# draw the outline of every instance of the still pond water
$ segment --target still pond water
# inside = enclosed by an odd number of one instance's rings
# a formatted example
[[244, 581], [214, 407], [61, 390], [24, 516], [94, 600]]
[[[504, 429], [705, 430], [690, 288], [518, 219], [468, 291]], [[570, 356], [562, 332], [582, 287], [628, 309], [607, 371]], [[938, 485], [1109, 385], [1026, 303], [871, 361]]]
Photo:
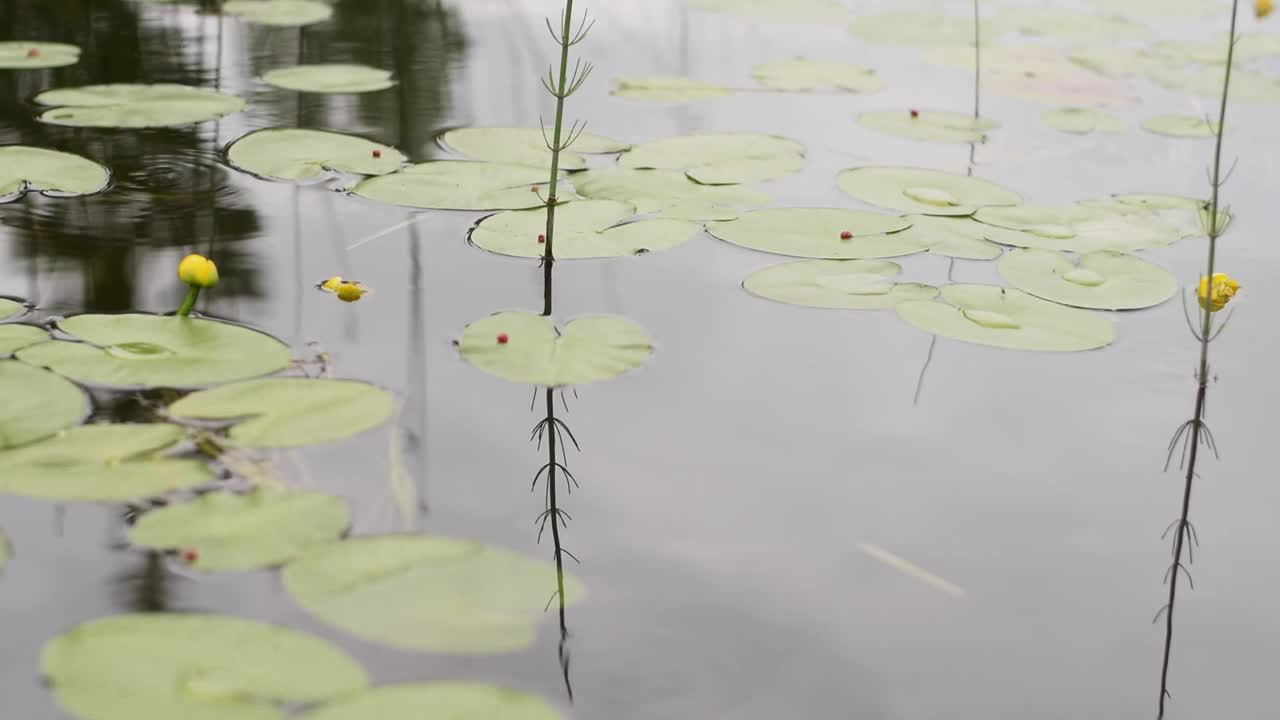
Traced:
[[[66, 718], [39, 682], [40, 647], [68, 627], [110, 614], [159, 610], [219, 612], [301, 628], [340, 642], [380, 684], [452, 679], [492, 681], [539, 694], [581, 719], [854, 718], [865, 720], [1154, 717], [1163, 632], [1150, 619], [1163, 602], [1168, 546], [1159, 536], [1180, 507], [1181, 478], [1161, 471], [1168, 436], [1190, 413], [1196, 350], [1176, 299], [1150, 310], [1116, 315], [1117, 342], [1091, 353], [1019, 353], [939, 339], [916, 397], [932, 338], [886, 312], [821, 311], [768, 302], [742, 291], [744, 277], [781, 259], [701, 236], [675, 249], [615, 260], [562, 262], [555, 267], [556, 316], [613, 313], [638, 321], [655, 337], [656, 355], [644, 369], [567, 395], [568, 420], [583, 448], [569, 457], [581, 488], [560, 500], [574, 518], [563, 534], [589, 595], [567, 611], [570, 701], [551, 615], [531, 650], [490, 658], [387, 650], [329, 630], [295, 607], [274, 572], [205, 575], [127, 545], [120, 508], [3, 498], [0, 525], [17, 550], [0, 579], [0, 690], [6, 718]], [[299, 31], [250, 25], [187, 5], [115, 0], [0, 0], [0, 38], [72, 42], [85, 50], [80, 64], [52, 71], [0, 72], [0, 141], [75, 151], [113, 168], [112, 189], [77, 200], [31, 196], [0, 208], [0, 293], [37, 304], [37, 319], [82, 312], [173, 311], [183, 296], [172, 269], [186, 252], [212, 250], [223, 278], [201, 311], [266, 330], [304, 352], [310, 342], [327, 353], [335, 376], [373, 381], [395, 392], [401, 407], [390, 425], [338, 444], [271, 456], [281, 478], [346, 500], [357, 536], [407, 530], [392, 477], [406, 471], [421, 505], [410, 529], [482, 541], [550, 560], [533, 524], [543, 505], [528, 483], [546, 455], [529, 443], [530, 391], [467, 366], [451, 343], [468, 323], [500, 309], [541, 310], [542, 275], [536, 263], [485, 253], [465, 241], [480, 213], [432, 212], [413, 225], [361, 242], [409, 218], [408, 212], [315, 187], [262, 181], [226, 167], [220, 148], [255, 128], [302, 127], [352, 133], [400, 148], [415, 162], [448, 155], [435, 138], [457, 126], [531, 126], [553, 109], [536, 78], [555, 52], [541, 20], [557, 3], [531, 0], [337, 0], [333, 19]], [[859, 207], [833, 183], [839, 169], [880, 163], [966, 172], [970, 146], [920, 143], [876, 133], [853, 122], [859, 111], [917, 107], [970, 111], [972, 73], [926, 63], [918, 49], [861, 43], [836, 24], [794, 24], [698, 11], [677, 0], [581, 2], [599, 21], [578, 51], [598, 68], [568, 108], [595, 132], [632, 142], [703, 131], [780, 133], [807, 146], [804, 171], [760, 185], [778, 206]], [[1280, 177], [1274, 104], [1233, 105], [1227, 153], [1241, 161], [1225, 192], [1236, 218], [1218, 260], [1247, 287], [1236, 318], [1216, 347], [1210, 416], [1223, 458], [1203, 465], [1192, 510], [1200, 538], [1192, 591], [1178, 605], [1170, 718], [1272, 718], [1280, 622], [1271, 606], [1278, 593], [1274, 422], [1280, 259], [1271, 213]], [[982, 97], [983, 113], [1005, 124], [973, 152], [976, 172], [1038, 203], [1064, 203], [1132, 191], [1204, 196], [1211, 143], [1146, 134], [1137, 123], [1161, 112], [1204, 114], [1214, 104], [1137, 79], [1142, 103], [1115, 110], [1130, 126], [1125, 135], [1064, 135], [1040, 123], [1041, 105], [996, 94]], [[74, 130], [39, 124], [31, 97], [48, 88], [114, 82], [178, 82], [242, 95], [248, 108], [216, 122], [167, 130]], [[674, 74], [745, 89], [756, 64], [800, 55], [875, 67], [887, 84], [878, 94], [740, 92], [698, 104], [649, 103], [610, 96], [611, 77]], [[398, 86], [366, 95], [299, 95], [255, 80], [273, 67], [349, 61], [395, 70]], [[900, 260], [912, 281], [1000, 283], [994, 264], [922, 254]], [[1225, 33], [1228, 2], [1200, 22], [1148, 18], [1163, 38], [1207, 40]], [[1202, 237], [1145, 254], [1190, 285], [1204, 262]], [[348, 306], [313, 287], [333, 274], [361, 280], [377, 292]], [[133, 417], [131, 397], [98, 394], [97, 419]], [[919, 7], [966, 17], [968, 2], [920, 2]], [[859, 14], [897, 9], [899, 2], [860, 2]], [[1280, 78], [1274, 56], [1253, 66]]]

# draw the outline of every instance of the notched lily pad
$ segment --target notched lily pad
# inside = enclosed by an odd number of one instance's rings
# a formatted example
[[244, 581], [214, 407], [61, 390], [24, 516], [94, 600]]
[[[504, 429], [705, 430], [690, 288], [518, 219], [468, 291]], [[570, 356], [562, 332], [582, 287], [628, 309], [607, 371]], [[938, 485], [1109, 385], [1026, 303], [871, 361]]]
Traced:
[[55, 108], [40, 114], [40, 120], [49, 124], [82, 127], [143, 128], [182, 126], [205, 122], [240, 111], [246, 103], [241, 98], [204, 89], [178, 84], [105, 84], [49, 90], [35, 97], [35, 103]]
[[75, 427], [44, 441], [0, 453], [0, 492], [54, 501], [121, 502], [160, 496], [173, 491], [192, 488], [208, 482], [213, 476], [208, 464], [200, 460], [168, 457], [162, 454], [184, 439], [184, 431], [175, 425], [159, 424], [100, 424]]
[[864, 167], [843, 170], [837, 178], [838, 185], [845, 192], [856, 199], [885, 208], [926, 215], [953, 216], [972, 215], [979, 207], [1015, 205], [1022, 201], [1019, 195], [987, 180], [933, 170], [901, 167]]
[[[892, 12], [873, 15], [860, 15], [854, 19], [849, 31], [861, 40], [877, 44], [919, 47], [973, 46], [975, 36], [973, 19], [923, 12]], [[1002, 32], [1000, 28], [987, 26], [982, 38], [983, 45], [990, 43]]]
[[632, 203], [639, 214], [658, 213], [667, 218], [693, 220], [731, 220], [738, 216], [737, 208], [766, 205], [769, 201], [768, 196], [760, 192], [738, 186], [703, 185], [692, 180], [682, 172], [675, 171], [620, 168], [599, 169], [573, 175], [571, 181], [576, 192], [587, 199], [612, 200]]
[[1163, 114], [1143, 120], [1142, 127], [1152, 133], [1179, 138], [1210, 138], [1215, 136], [1217, 127], [1206, 119], [1202, 117], [1178, 114]]
[[857, 121], [863, 126], [876, 131], [913, 140], [944, 143], [979, 143], [985, 140], [986, 132], [1000, 127], [1000, 123], [992, 120], [954, 112], [924, 110], [867, 111], [858, 116]]
[[[449, 538], [418, 536], [382, 536], [354, 538], [313, 548], [285, 567], [282, 578], [287, 592], [307, 612], [320, 621], [371, 642], [403, 649], [468, 654], [497, 654], [525, 649], [533, 643], [548, 599], [557, 587], [555, 569], [548, 564], [481, 543]], [[582, 585], [574, 578], [565, 574], [565, 602], [574, 603], [583, 595]]]
[[494, 720], [562, 720], [563, 716], [551, 705], [539, 697], [497, 685], [452, 682], [385, 686], [341, 698], [303, 714], [299, 720]]
[[48, 368], [61, 375], [88, 385], [122, 388], [193, 388], [252, 378], [277, 372], [288, 367], [293, 359], [287, 345], [264, 333], [224, 322], [186, 317], [134, 314], [112, 315], [86, 315], [67, 318], [57, 323], [57, 328], [81, 342], [54, 341], [31, 346], [17, 352], [18, 359], [31, 365]]
[[795, 58], [758, 65], [752, 74], [760, 84], [776, 90], [789, 91], [807, 91], [829, 88], [858, 93], [874, 93], [884, 88], [884, 82], [875, 70], [839, 62], [809, 60], [805, 58]]
[[861, 310], [889, 309], [906, 300], [930, 300], [938, 294], [937, 288], [919, 283], [897, 283], [896, 279], [901, 273], [901, 265], [881, 260], [805, 260], [777, 265], [753, 273], [744, 283], [745, 290], [760, 297], [788, 304], [822, 308]]
[[899, 316], [910, 324], [929, 333], [967, 342], [1008, 349], [1059, 352], [1084, 351], [1106, 346], [1115, 340], [1115, 329], [1106, 317], [1095, 312], [1068, 307], [1044, 300], [1018, 290], [993, 286], [956, 284], [943, 287], [940, 300], [903, 302], [895, 306]]
[[497, 313], [467, 326], [458, 342], [459, 351], [465, 360], [485, 372], [515, 382], [547, 387], [586, 384], [610, 379], [646, 364], [654, 351], [649, 335], [642, 327], [624, 318], [609, 316], [580, 317], [569, 322], [560, 331], [551, 318], [526, 312], [510, 311]]
[[[440, 141], [447, 147], [472, 159], [511, 165], [525, 165], [550, 170], [551, 154], [547, 147], [547, 138], [551, 138], [551, 129], [545, 136], [541, 128], [483, 127], [469, 127], [450, 130], [441, 136]], [[560, 170], [578, 170], [588, 167], [584, 154], [607, 154], [623, 152], [629, 148], [628, 144], [603, 136], [584, 132], [578, 135], [568, 150], [562, 151], [559, 166]]]
[[5, 324], [0, 326], [0, 358], [6, 358], [11, 356], [19, 350], [49, 340], [49, 334], [44, 328], [21, 324]]
[[[556, 260], [629, 256], [676, 247], [699, 233], [702, 228], [696, 223], [682, 220], [664, 219], [625, 221], [636, 214], [636, 208], [629, 203], [606, 200], [580, 200], [566, 203], [557, 207], [553, 252]], [[546, 210], [504, 211], [485, 219], [471, 232], [470, 241], [481, 249], [514, 257], [541, 258], [545, 253]]]
[[195, 613], [153, 613], [116, 616], [90, 621], [50, 640], [41, 652], [40, 670], [60, 707], [83, 720], [138, 720], [142, 718], [181, 718], [185, 720], [284, 720], [284, 705], [318, 702], [364, 690], [368, 683], [362, 667], [334, 645], [298, 631], [230, 617]]
[[381, 425], [389, 418], [394, 408], [394, 399], [388, 391], [368, 383], [346, 380], [301, 378], [267, 378], [231, 384], [191, 394], [169, 406], [169, 417], [189, 421], [234, 421], [228, 436], [238, 446], [256, 448], [285, 448], [327, 443], [351, 437]]
[[74, 45], [58, 43], [34, 41], [0, 41], [0, 70], [43, 69], [62, 67], [72, 65], [78, 62], [81, 54], [80, 48]]
[[1105, 250], [1082, 254], [1078, 264], [1059, 252], [1037, 249], [1015, 249], [1004, 256], [998, 265], [1001, 276], [1014, 287], [1046, 300], [1077, 307], [1112, 310], [1129, 310], [1151, 307], [1165, 302], [1177, 292], [1177, 281], [1170, 273], [1158, 266], [1131, 255]]
[[335, 94], [376, 92], [395, 86], [391, 71], [358, 64], [327, 63], [295, 66], [268, 71], [261, 78], [266, 84], [283, 89], [312, 93]]
[[317, 130], [284, 128], [258, 130], [243, 136], [227, 147], [228, 162], [237, 169], [265, 179], [303, 183], [325, 179], [335, 172], [374, 176], [386, 175], [399, 169], [407, 158], [395, 148], [354, 136]]
[[548, 181], [546, 171], [535, 167], [471, 161], [431, 161], [406, 167], [392, 174], [366, 179], [352, 188], [351, 193], [378, 202], [425, 209], [458, 210], [491, 210], [526, 209], [543, 206], [545, 194], [539, 194], [539, 185]]
[[[89, 400], [83, 391], [67, 380], [53, 373], [11, 360], [0, 360], [0, 395], [4, 400], [0, 404], [0, 450], [10, 449], [40, 440], [81, 422], [89, 412]], [[13, 329], [27, 326], [5, 326], [4, 330], [12, 333]]]
[[1117, 117], [1091, 108], [1067, 107], [1048, 110], [1042, 114], [1041, 119], [1048, 126], [1062, 132], [1077, 134], [1089, 134], [1095, 132], [1113, 134], [1125, 133], [1127, 127], [1124, 121]]
[[332, 7], [325, 3], [312, 0], [229, 0], [222, 5], [222, 13], [238, 16], [246, 22], [279, 27], [297, 27], [322, 22], [329, 19], [333, 13]]
[[910, 222], [904, 218], [854, 210], [820, 208], [772, 208], [745, 213], [736, 220], [715, 222], [708, 225], [708, 231], [717, 238], [743, 247], [787, 256], [820, 259], [868, 259], [903, 256], [923, 251], [928, 247], [917, 239], [902, 236], [899, 232], [910, 226]]
[[1122, 252], [1166, 246], [1180, 240], [1183, 234], [1179, 229], [1154, 217], [1117, 214], [1103, 208], [1078, 205], [1053, 206], [1024, 205], [1011, 207], [989, 207], [980, 209], [973, 217], [980, 222], [1018, 232], [1000, 234], [994, 241], [1014, 246], [1086, 253], [1098, 250], [1113, 250]]
[[[0, 321], [9, 321], [20, 317], [28, 312], [29, 308], [27, 304], [14, 299], [0, 297]], [[0, 338], [4, 337], [4, 326], [0, 326]], [[3, 347], [4, 339], [0, 339], [0, 347]], [[8, 354], [4, 352], [0, 352], [0, 356]]]
[[189, 566], [202, 571], [230, 571], [268, 568], [284, 564], [312, 546], [336, 540], [350, 525], [346, 505], [338, 498], [318, 493], [304, 493], [277, 487], [261, 486], [246, 494], [223, 492], [206, 493], [187, 503], [172, 505], [143, 514], [129, 531], [129, 539], [134, 545], [159, 550], [171, 550], [187, 554]]
[[110, 183], [111, 173], [106, 167], [78, 155], [28, 146], [10, 145], [0, 147], [0, 203], [16, 200], [31, 190], [62, 196], [74, 196], [98, 193], [106, 189]]
[[953, 258], [984, 261], [998, 258], [1004, 251], [1002, 245], [994, 243], [992, 238], [1013, 232], [980, 223], [968, 217], [943, 217], [923, 215], [910, 215], [906, 218], [913, 224], [901, 233], [913, 240], [925, 244], [929, 253]]
[[684, 103], [701, 101], [725, 96], [732, 93], [732, 89], [690, 78], [675, 76], [629, 76], [614, 78], [612, 94], [619, 97], [653, 102], [670, 103]]
[[625, 168], [683, 170], [696, 182], [711, 185], [725, 185], [757, 182], [785, 176], [802, 168], [804, 164], [804, 147], [795, 141], [777, 136], [745, 133], [724, 133], [720, 134], [698, 134], [665, 138], [636, 146], [621, 156], [620, 165]]

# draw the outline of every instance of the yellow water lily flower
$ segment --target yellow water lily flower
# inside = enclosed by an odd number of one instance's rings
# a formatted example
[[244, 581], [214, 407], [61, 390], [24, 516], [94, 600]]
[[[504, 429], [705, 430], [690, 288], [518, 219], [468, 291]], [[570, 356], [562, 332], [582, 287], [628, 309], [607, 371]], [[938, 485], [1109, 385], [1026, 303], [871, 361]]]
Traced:
[[1255, 16], [1259, 19], [1263, 19], [1270, 15], [1275, 10], [1275, 4], [1274, 0], [1255, 0]]
[[344, 281], [337, 287], [336, 294], [341, 301], [349, 303], [359, 301], [368, 291], [364, 286], [356, 282]]
[[316, 285], [316, 287], [323, 290], [336, 293], [338, 288], [344, 281], [342, 277], [338, 276], [334, 276]]
[[197, 254], [191, 254], [183, 258], [178, 267], [178, 277], [187, 285], [197, 288], [210, 288], [216, 285], [219, 280], [217, 268], [214, 262], [208, 258]]
[[1236, 295], [1240, 288], [1240, 283], [1225, 273], [1214, 273], [1211, 280], [1207, 277], [1202, 277], [1199, 284], [1198, 293], [1199, 302], [1201, 306], [1213, 312], [1219, 311]]

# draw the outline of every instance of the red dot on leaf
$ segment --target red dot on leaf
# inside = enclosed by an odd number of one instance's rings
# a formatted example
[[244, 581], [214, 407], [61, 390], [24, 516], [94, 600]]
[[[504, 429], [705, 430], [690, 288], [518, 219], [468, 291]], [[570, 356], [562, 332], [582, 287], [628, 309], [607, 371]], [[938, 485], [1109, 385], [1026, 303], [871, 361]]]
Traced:
[[372, 156], [375, 158], [379, 158], [383, 155], [380, 149], [374, 149], [372, 152]]
[[40, 49], [32, 47], [28, 50], [26, 56], [29, 58], [34, 58], [40, 56]]
[[195, 564], [199, 558], [198, 552], [192, 548], [183, 552], [182, 557], [183, 560], [186, 564], [191, 565]]
[[914, 109], [912, 109], [908, 112], [910, 112], [910, 116], [913, 118], [918, 118], [920, 114], [918, 110]]
[[497, 340], [498, 344], [506, 345], [509, 341], [509, 336], [505, 333], [501, 333], [497, 335]]
[[546, 239], [544, 234], [540, 234], [537, 239], [538, 243], [545, 243]]
[[841, 233], [840, 236], [842, 240], [849, 240], [853, 238], [853, 234], [847, 230]]

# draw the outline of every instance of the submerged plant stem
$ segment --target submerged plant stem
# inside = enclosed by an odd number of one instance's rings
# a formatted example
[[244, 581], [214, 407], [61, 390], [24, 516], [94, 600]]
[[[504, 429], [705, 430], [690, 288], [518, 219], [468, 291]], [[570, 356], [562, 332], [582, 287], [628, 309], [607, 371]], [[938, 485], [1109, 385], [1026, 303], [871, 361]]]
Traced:
[[573, 692], [570, 680], [567, 647], [568, 632], [566, 618], [566, 604], [564, 578], [563, 555], [560, 534], [560, 514], [557, 498], [557, 468], [559, 463], [554, 399], [554, 388], [547, 388], [545, 392], [546, 420], [548, 447], [547, 508], [551, 525], [557, 584], [556, 596], [558, 601], [559, 624], [561, 632], [559, 647], [559, 657], [569, 699], [573, 700]]
[[561, 31], [559, 73], [557, 90], [555, 94], [556, 106], [551, 152], [552, 156], [548, 195], [546, 201], [547, 215], [543, 261], [544, 281], [544, 304], [543, 315], [549, 316], [552, 311], [552, 276], [554, 260], [553, 248], [558, 185], [558, 176], [562, 146], [564, 107], [568, 85], [568, 59], [571, 40], [573, 0], [566, 0]]
[[188, 292], [176, 314], [180, 317], [187, 317], [193, 309], [198, 299], [200, 292], [200, 288], [195, 286], [191, 286]]
[[[1212, 339], [1213, 314], [1211, 310], [1212, 303], [1205, 303], [1209, 306], [1201, 309], [1200, 349], [1193, 417], [1190, 423], [1188, 442], [1188, 456], [1186, 465], [1180, 519], [1176, 522], [1172, 565], [1169, 574], [1169, 588], [1165, 619], [1165, 637], [1161, 673], [1158, 718], [1163, 719], [1168, 697], [1168, 678], [1173, 636], [1175, 601], [1182, 567], [1181, 560], [1186, 541], [1191, 531], [1188, 521], [1191, 497], [1204, 426], [1204, 415], [1209, 369], [1209, 346]], [[1208, 245], [1205, 277], [1212, 278], [1215, 269], [1216, 242], [1221, 233], [1219, 210], [1219, 196], [1222, 183], [1221, 170], [1222, 148], [1236, 38], [1238, 0], [1233, 0], [1232, 5], [1227, 57], [1220, 103], [1213, 162], [1211, 196], [1209, 204]]]

